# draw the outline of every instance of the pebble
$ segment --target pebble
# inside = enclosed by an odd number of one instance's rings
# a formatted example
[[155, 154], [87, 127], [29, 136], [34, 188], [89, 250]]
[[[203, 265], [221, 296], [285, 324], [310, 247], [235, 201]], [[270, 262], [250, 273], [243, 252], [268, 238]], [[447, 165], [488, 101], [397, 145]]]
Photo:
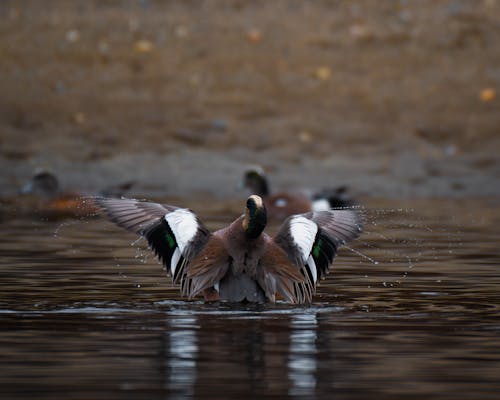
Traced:
[[152, 42], [148, 40], [146, 40], [142, 39], [144, 40], [139, 40], [135, 43], [134, 48], [137, 53], [148, 53], [152, 51], [154, 46]]
[[82, 112], [77, 112], [73, 115], [73, 119], [75, 123], [80, 125], [86, 122], [86, 115]]
[[188, 28], [187, 27], [183, 25], [178, 25], [180, 26], [175, 27], [174, 31], [174, 35], [179, 38], [183, 38], [188, 36], [189, 32]]
[[219, 131], [223, 131], [227, 130], [227, 126], [228, 126], [227, 122], [223, 119], [214, 119], [210, 121], [210, 127], [215, 130]]
[[317, 80], [326, 81], [332, 78], [332, 72], [330, 68], [326, 66], [321, 66], [316, 69], [314, 73], [315, 78], [319, 79]]
[[65, 38], [69, 43], [73, 43], [77, 42], [80, 38], [80, 34], [79, 34], [78, 30], [70, 30], [66, 32]]
[[307, 131], [303, 131], [299, 133], [299, 140], [303, 143], [308, 143], [312, 141], [312, 136], [310, 132]]
[[98, 43], [98, 50], [100, 54], [105, 55], [109, 53], [110, 49], [110, 47], [107, 41], [106, 41], [103, 40]]
[[480, 99], [484, 102], [489, 102], [495, 99], [496, 97], [496, 93], [495, 89], [491, 88], [485, 88], [480, 91], [480, 96], [479, 94]]
[[359, 24], [354, 24], [349, 27], [349, 35], [356, 39], [363, 39], [369, 37], [371, 34], [369, 30], [366, 26]]
[[262, 41], [263, 37], [262, 32], [259, 30], [255, 28], [251, 28], [253, 29], [249, 29], [246, 33], [246, 36], [249, 41], [253, 43], [257, 43]]

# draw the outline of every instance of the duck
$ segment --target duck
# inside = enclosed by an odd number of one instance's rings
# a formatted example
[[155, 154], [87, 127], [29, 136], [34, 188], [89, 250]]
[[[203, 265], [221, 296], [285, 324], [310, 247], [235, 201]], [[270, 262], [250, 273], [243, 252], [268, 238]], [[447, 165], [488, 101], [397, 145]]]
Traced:
[[290, 215], [304, 213], [311, 211], [320, 211], [329, 210], [333, 208], [341, 208], [357, 206], [357, 203], [349, 197], [347, 186], [341, 186], [337, 188], [329, 188], [323, 189], [312, 194], [312, 196], [299, 192], [283, 192], [271, 194], [269, 188], [268, 180], [263, 170], [259, 167], [254, 167], [246, 171], [244, 175], [243, 185], [253, 193], [262, 197], [267, 208], [270, 218], [277, 220], [283, 220]]
[[[86, 194], [74, 191], [67, 191], [60, 188], [59, 180], [53, 172], [43, 169], [37, 169], [31, 179], [22, 186], [19, 194], [31, 196], [35, 202], [34, 206], [36, 214], [46, 217], [56, 218], [61, 217], [86, 217], [96, 214], [98, 210], [89, 203], [84, 201]], [[97, 194], [110, 197], [119, 197], [133, 186], [134, 182], [130, 181], [104, 189]]]
[[118, 226], [145, 238], [151, 248], [162, 263], [174, 284], [180, 285], [181, 295], [190, 299], [201, 296], [207, 301], [262, 303], [275, 303], [277, 299], [294, 304], [311, 303], [320, 280], [325, 278], [341, 245], [358, 237], [362, 230], [362, 217], [360, 212], [351, 209], [316, 211], [289, 216], [273, 237], [264, 232], [267, 222], [267, 213], [265, 203], [259, 195], [250, 195], [246, 201], [244, 213], [224, 228], [210, 232], [194, 212], [189, 209], [132, 199], [96, 198], [91, 199], [107, 218]]

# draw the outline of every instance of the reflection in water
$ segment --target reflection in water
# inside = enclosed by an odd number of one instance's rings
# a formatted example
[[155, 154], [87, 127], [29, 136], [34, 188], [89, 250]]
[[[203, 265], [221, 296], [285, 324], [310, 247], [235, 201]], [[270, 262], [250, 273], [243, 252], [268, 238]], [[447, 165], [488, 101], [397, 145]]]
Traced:
[[173, 318], [168, 320], [169, 328], [167, 334], [167, 345], [168, 347], [166, 356], [167, 372], [167, 390], [174, 392], [173, 398], [183, 398], [193, 395], [197, 376], [196, 367], [196, 359], [198, 352], [198, 341], [196, 335], [197, 331], [197, 319], [194, 315], [193, 317], [187, 317]]
[[[207, 308], [187, 312], [184, 316], [178, 309], [169, 314], [168, 322], [166, 362], [168, 366], [166, 376], [168, 390], [177, 397], [194, 396], [209, 396], [217, 397], [222, 393], [231, 398], [254, 398], [271, 393], [281, 395], [289, 390], [291, 372], [288, 371], [288, 361], [293, 357], [290, 334], [295, 331], [289, 328], [292, 316], [297, 310], [284, 314], [270, 314], [263, 311], [243, 310], [237, 306], [232, 306], [224, 312], [210, 313]], [[301, 379], [297, 374], [294, 379]], [[302, 362], [297, 358], [298, 365]]]
[[[241, 397], [242, 390], [250, 398], [272, 393], [276, 395], [309, 396], [315, 393], [317, 378], [317, 312], [309, 310], [305, 313], [303, 309], [292, 309], [279, 313], [260, 311], [228, 311], [215, 314], [207, 313], [206, 309], [184, 315], [177, 311], [169, 313], [168, 328], [166, 335], [166, 387], [175, 399], [212, 393], [215, 397], [222, 389], [228, 396], [232, 393]], [[273, 329], [277, 324], [281, 329]]]
[[288, 376], [291, 382], [291, 386], [289, 390], [289, 395], [299, 396], [312, 394], [316, 385], [316, 372], [317, 368], [316, 355], [316, 340], [317, 336], [316, 332], [317, 322], [315, 313], [309, 314], [301, 314], [293, 315], [291, 321], [290, 342], [288, 368]]

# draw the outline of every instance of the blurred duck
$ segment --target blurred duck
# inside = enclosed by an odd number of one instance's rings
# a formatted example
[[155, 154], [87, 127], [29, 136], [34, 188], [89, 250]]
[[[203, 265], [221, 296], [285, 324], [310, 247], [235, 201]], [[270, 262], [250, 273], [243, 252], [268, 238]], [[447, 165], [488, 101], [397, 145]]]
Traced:
[[[36, 214], [51, 218], [64, 217], [85, 217], [95, 214], [98, 210], [94, 205], [86, 201], [82, 193], [70, 191], [62, 191], [57, 178], [54, 174], [46, 170], [37, 170], [35, 174], [20, 190], [21, 194], [26, 195], [30, 195], [36, 199], [35, 210]], [[133, 182], [127, 182], [119, 185], [110, 187], [100, 192], [100, 195], [111, 197], [119, 197], [133, 186]]]
[[304, 193], [298, 193], [282, 192], [274, 194], [270, 194], [267, 177], [261, 168], [257, 167], [246, 171], [244, 177], [243, 185], [253, 193], [262, 197], [271, 218], [282, 220], [288, 216], [313, 211], [322, 211], [334, 208], [350, 207], [357, 204], [347, 195], [347, 187], [343, 186], [332, 189], [324, 189], [309, 196]]
[[313, 212], [289, 217], [283, 224], [274, 239], [263, 232], [267, 222], [266, 208], [261, 197], [252, 194], [247, 200], [244, 213], [227, 227], [211, 233], [191, 210], [129, 199], [96, 198], [92, 199], [107, 215], [109, 219], [119, 226], [146, 238], [151, 248], [163, 263], [168, 274], [175, 283], [180, 283], [182, 295], [191, 299], [201, 294], [208, 301], [249, 302], [253, 303], [276, 302], [276, 295], [288, 302], [297, 304], [310, 303], [319, 281], [328, 273], [339, 246], [357, 237], [362, 230], [360, 215], [352, 209]]

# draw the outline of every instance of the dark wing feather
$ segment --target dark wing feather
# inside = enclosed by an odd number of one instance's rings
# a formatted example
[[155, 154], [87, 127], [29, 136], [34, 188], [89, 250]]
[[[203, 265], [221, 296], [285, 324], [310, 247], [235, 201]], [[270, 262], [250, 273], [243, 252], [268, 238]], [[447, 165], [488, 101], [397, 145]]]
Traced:
[[288, 256], [291, 263], [300, 269], [305, 279], [305, 284], [296, 283], [295, 293], [298, 299], [310, 299], [314, 293], [317, 282], [327, 274], [337, 252], [338, 247], [357, 237], [362, 230], [362, 220], [361, 215], [358, 211], [351, 209], [347, 210], [336, 210], [312, 212], [304, 214], [291, 216], [284, 223], [273, 241], [284, 250]]
[[[170, 266], [173, 255], [177, 247], [177, 241], [170, 239], [175, 237], [166, 221], [162, 217], [159, 221], [149, 228], [145, 230], [143, 235], [147, 240], [156, 255], [165, 266], [167, 266], [167, 269], [170, 273]], [[176, 282], [176, 274], [173, 275], [173, 281]]]
[[[311, 252], [316, 266], [318, 270], [319, 278], [324, 277], [328, 272], [328, 268], [332, 263], [337, 251], [339, 244], [335, 239], [332, 239], [332, 236], [327, 235], [322, 228], [319, 228]], [[310, 272], [309, 268], [306, 269]]]
[[114, 198], [96, 197], [91, 199], [107, 216], [113, 222], [125, 229], [143, 236], [146, 230], [154, 225], [167, 214], [179, 208], [173, 206], [141, 201], [133, 199], [128, 199], [124, 198], [120, 199]]
[[168, 205], [162, 205], [155, 203], [139, 201], [134, 199], [120, 199], [96, 197], [91, 199], [107, 216], [110, 220], [119, 226], [146, 238], [151, 248], [166, 267], [168, 275], [172, 276], [174, 283], [181, 281], [185, 278], [186, 274], [185, 268], [187, 263], [195, 257], [203, 248], [210, 237], [210, 233], [196, 216], [188, 210]]

